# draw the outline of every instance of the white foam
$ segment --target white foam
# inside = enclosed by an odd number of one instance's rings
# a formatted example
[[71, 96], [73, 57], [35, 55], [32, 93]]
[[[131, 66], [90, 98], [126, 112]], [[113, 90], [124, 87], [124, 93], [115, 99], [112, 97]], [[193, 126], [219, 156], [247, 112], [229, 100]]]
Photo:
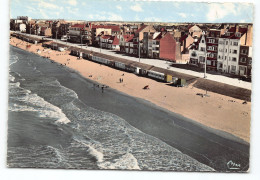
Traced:
[[96, 158], [97, 162], [101, 163], [102, 161], [103, 163], [103, 153], [97, 150], [91, 146], [86, 144], [86, 145], [88, 148], [88, 152], [93, 156]]
[[103, 169], [114, 169], [131, 170], [141, 170], [138, 164], [138, 162], [136, 158], [130, 153], [126, 153], [118, 159], [117, 159], [112, 162], [106, 161], [98, 165]]
[[15, 78], [15, 77], [9, 74], [9, 80], [10, 82], [14, 82]]
[[10, 59], [9, 57], [10, 60], [8, 61], [13, 60], [13, 62], [9, 62], [9, 67], [19, 61], [17, 60], [19, 59], [18, 56], [14, 55], [10, 55]]
[[16, 83], [12, 83], [11, 86], [16, 87], [17, 87], [21, 89], [25, 92], [25, 96], [19, 97], [15, 97], [16, 100], [23, 102], [25, 102], [26, 105], [22, 105], [14, 104], [12, 106], [10, 102], [9, 106], [9, 110], [12, 111], [32, 111], [37, 112], [39, 113], [39, 117], [44, 117], [58, 119], [56, 122], [56, 123], [60, 123], [65, 124], [69, 123], [70, 121], [62, 111], [61, 109], [44, 100], [44, 99], [40, 97], [36, 94], [31, 94], [31, 91], [28, 90], [23, 88], [20, 88], [20, 83], [18, 82]]

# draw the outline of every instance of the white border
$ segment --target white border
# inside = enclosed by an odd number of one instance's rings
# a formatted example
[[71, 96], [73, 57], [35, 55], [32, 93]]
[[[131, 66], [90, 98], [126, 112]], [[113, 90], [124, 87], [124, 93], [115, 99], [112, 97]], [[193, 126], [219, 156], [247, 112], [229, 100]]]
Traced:
[[260, 178], [260, 140], [256, 137], [260, 137], [260, 119], [256, 118], [260, 116], [259, 112], [260, 108], [258, 100], [260, 100], [260, 89], [259, 85], [260, 71], [260, 65], [259, 50], [255, 47], [260, 47], [259, 38], [260, 30], [259, 32], [260, 12], [260, 1], [256, 0], [227, 0], [223, 1], [217, 0], [201, 0], [198, 2], [251, 2], [255, 4], [254, 25], [254, 37], [253, 41], [254, 45], [253, 52], [253, 81], [252, 110], [251, 133], [251, 154], [250, 173], [244, 173], [231, 174], [221, 173], [188, 173], [166, 172], [141, 172], [119, 171], [103, 171], [75, 170], [54, 170], [32, 169], [10, 169], [6, 168], [6, 151], [7, 129], [7, 105], [8, 101], [7, 97], [8, 69], [8, 64], [9, 32], [9, 4], [8, 0], [1, 0], [0, 11], [1, 15], [0, 40], [0, 63], [0, 119], [0, 179], [24, 179], [28, 180], [33, 179], [41, 180], [52, 179], [103, 179], [158, 179], [190, 179], [194, 180], [207, 179], [217, 179], [226, 180], [224, 179], [242, 180], [246, 179], [251, 180]]

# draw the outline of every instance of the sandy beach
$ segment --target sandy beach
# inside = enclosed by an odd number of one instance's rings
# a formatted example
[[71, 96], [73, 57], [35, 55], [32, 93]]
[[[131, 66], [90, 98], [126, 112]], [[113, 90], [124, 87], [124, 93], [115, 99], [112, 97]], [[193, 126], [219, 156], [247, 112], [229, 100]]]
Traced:
[[[84, 77], [95, 81], [132, 96], [144, 99], [166, 109], [191, 119], [206, 126], [230, 133], [248, 142], [250, 141], [250, 130], [251, 108], [251, 101], [244, 104], [242, 100], [236, 99], [211, 92], [206, 92], [210, 97], [202, 97], [195, 94], [200, 93], [205, 93], [205, 91], [194, 87], [191, 84], [186, 87], [180, 88], [169, 86], [167, 84], [143, 77], [139, 77], [134, 74], [121, 71], [83, 59], [78, 60], [77, 57], [70, 56], [68, 51], [62, 52], [55, 51], [48, 49], [44, 49], [41, 44], [35, 45], [31, 44], [30, 48], [26, 49], [27, 43], [13, 37], [10, 40], [10, 44], [19, 48], [35, 53], [37, 53], [37, 49], [41, 50], [40, 56], [47, 56], [54, 61], [77, 71]], [[142, 88], [147, 85], [151, 88], [147, 91]], [[118, 80], [123, 77], [123, 81], [121, 84]]]

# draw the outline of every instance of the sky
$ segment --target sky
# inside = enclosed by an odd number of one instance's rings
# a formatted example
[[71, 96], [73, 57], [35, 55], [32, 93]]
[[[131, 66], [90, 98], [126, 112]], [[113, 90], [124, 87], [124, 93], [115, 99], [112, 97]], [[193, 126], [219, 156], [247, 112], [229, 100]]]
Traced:
[[34, 19], [60, 19], [75, 20], [98, 21], [122, 21], [167, 22], [194, 22], [211, 23], [224, 22], [247, 23], [253, 23], [253, 5], [249, 3], [217, 3], [195, 2], [165, 1], [161, 2], [155, 1], [149, 1], [103, 0], [27, 0], [10, 0], [10, 17], [15, 18], [18, 16], [28, 16]]

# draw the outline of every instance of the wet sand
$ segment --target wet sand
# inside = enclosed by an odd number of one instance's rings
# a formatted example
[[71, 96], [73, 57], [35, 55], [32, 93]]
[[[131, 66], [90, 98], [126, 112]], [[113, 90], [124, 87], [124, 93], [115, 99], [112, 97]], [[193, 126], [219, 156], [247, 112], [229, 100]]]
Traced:
[[[84, 77], [94, 81], [100, 84], [104, 84], [123, 93], [146, 100], [153, 103], [158, 106], [181, 115], [208, 127], [232, 134], [248, 142], [250, 141], [250, 127], [251, 107], [251, 103], [243, 104], [243, 100], [236, 99], [211, 92], [206, 92], [210, 97], [202, 97], [195, 94], [199, 93], [205, 94], [205, 90], [197, 89], [191, 83], [188, 87], [180, 88], [170, 86], [165, 83], [158, 82], [154, 80], [143, 77], [139, 77], [131, 73], [121, 71], [83, 59], [78, 60], [77, 57], [71, 56], [70, 57], [69, 52], [60, 52], [47, 49], [45, 51], [41, 44], [33, 45], [28, 49], [26, 49], [27, 42], [22, 42], [21, 40], [11, 37], [10, 44], [26, 50], [35, 53], [38, 48], [41, 51], [40, 56], [49, 56], [54, 61], [77, 71]], [[150, 89], [146, 90], [142, 89], [145, 85], [149, 85]], [[123, 77], [123, 82], [118, 81]]]

